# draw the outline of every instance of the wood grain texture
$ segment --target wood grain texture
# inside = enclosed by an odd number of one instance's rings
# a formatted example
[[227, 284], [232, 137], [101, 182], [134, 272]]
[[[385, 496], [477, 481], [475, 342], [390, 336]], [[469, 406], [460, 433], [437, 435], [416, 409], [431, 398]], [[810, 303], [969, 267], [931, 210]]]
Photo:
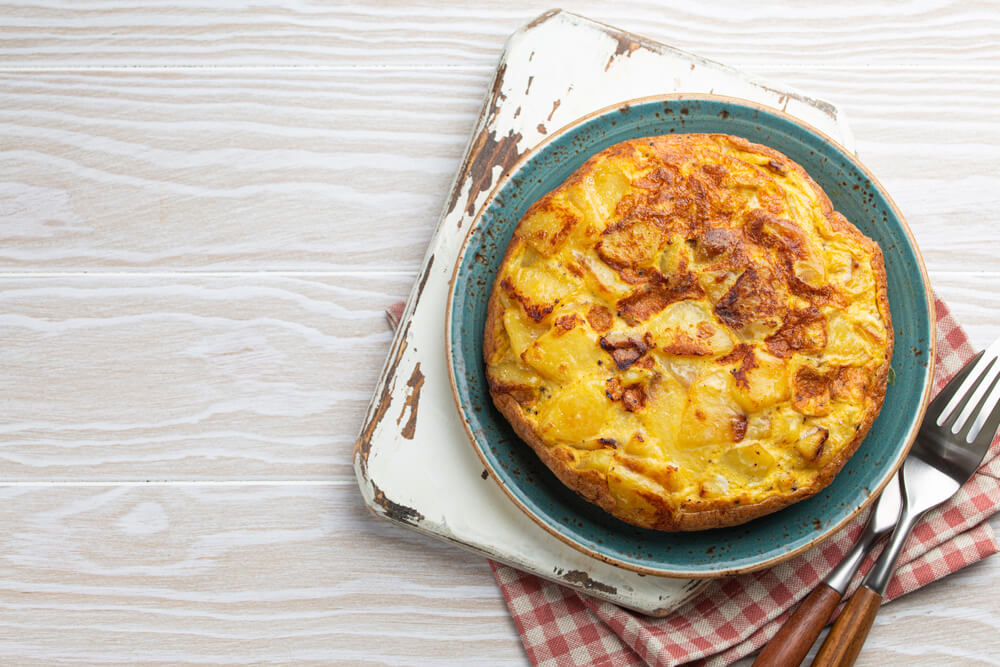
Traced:
[[[0, 188], [0, 208], [10, 222], [0, 234], [0, 270], [49, 270], [61, 268], [332, 270], [357, 267], [416, 270], [474, 119], [486, 76], [412, 76], [400, 71], [372, 77], [354, 72], [202, 71], [171, 72], [131, 70], [120, 72], [0, 73], [0, 132], [5, 178]], [[432, 103], [439, 96], [442, 104], [457, 96], [463, 103], [443, 108]]]
[[[482, 558], [370, 518], [359, 500], [352, 480], [341, 483], [258, 484], [0, 485], [0, 505], [5, 528], [0, 538], [3, 567], [0, 583], [0, 651], [5, 664], [228, 663], [268, 662], [331, 664], [526, 664], [516, 633]], [[881, 609], [858, 665], [995, 664], [983, 648], [992, 646], [1000, 627], [992, 596], [982, 594], [1000, 577], [1000, 561], [989, 559], [898, 600]]]
[[798, 606], [777, 632], [759, 653], [753, 663], [753, 667], [797, 667], [808, 652], [817, 637], [830, 618], [836, 606], [842, 600], [840, 592], [821, 582]]
[[254, 485], [24, 486], [0, 487], [4, 531], [0, 535], [0, 652], [4, 664], [122, 664], [151, 663], [409, 665], [493, 665], [518, 654], [521, 645], [483, 558], [370, 518], [351, 479], [341, 483]]
[[[0, 184], [0, 210], [9, 224], [0, 227], [0, 271], [104, 270], [417, 270], [491, 74], [486, 67], [471, 71], [387, 69], [374, 72], [350, 70], [244, 70], [0, 72], [0, 135], [5, 177]], [[953, 70], [842, 69], [825, 71], [816, 92], [843, 103], [857, 138], [861, 157], [885, 183], [911, 224], [931, 269], [967, 270], [970, 253], [987, 262], [1000, 230], [982, 211], [1000, 209], [1000, 155], [990, 147], [1000, 144], [1000, 126], [981, 111], [1000, 104], [1000, 71], [971, 71], [959, 79]], [[803, 72], [771, 68], [760, 74], [808, 87]], [[945, 221], [964, 227], [958, 236]], [[947, 119], [947, 133], [934, 132]]]
[[0, 390], [5, 408], [0, 419], [0, 481], [24, 480], [353, 479], [350, 450], [392, 337], [383, 310], [409, 292], [413, 275], [320, 275], [140, 276], [126, 274], [114, 276], [0, 277], [0, 365]]
[[[550, 5], [522, 0], [493, 8], [477, 3], [252, 3], [160, 2], [129, 9], [99, 0], [71, 4], [36, 0], [0, 7], [0, 390], [4, 408], [0, 423], [0, 661], [4, 664], [120, 663], [527, 664], [517, 635], [482, 558], [372, 519], [365, 512], [349, 469], [350, 448], [390, 340], [380, 310], [408, 293], [507, 35]], [[846, 110], [861, 156], [896, 198], [923, 249], [935, 288], [981, 348], [1000, 331], [999, 122], [990, 111], [1000, 103], [1000, 12], [989, 2], [909, 2], [888, 7], [862, 2], [804, 4], [731, 2], [667, 7], [651, 2], [601, 3], [589, 0], [566, 8], [832, 99]], [[998, 561], [991, 558], [882, 608], [858, 665], [999, 664]]]
[[882, 599], [880, 595], [863, 585], [853, 594], [829, 631], [812, 664], [818, 667], [850, 667], [855, 664], [881, 605]]
[[[114, 8], [99, 0], [86, 0], [67, 5], [49, 0], [35, 0], [6, 8], [0, 57], [11, 66], [112, 65], [254, 65], [267, 64], [365, 66], [420, 62], [439, 65], [494, 64], [503, 41], [514, 30], [554, 5], [544, 0], [520, 0], [494, 5], [473, 2], [393, 1], [350, 4], [299, 1], [270, 7], [251, 3], [151, 2], [138, 9]], [[904, 2], [890, 10], [858, 0], [840, 3], [686, 3], [667, 6], [656, 2], [609, 3], [590, 0], [566, 4], [562, 8], [741, 67], [763, 62], [799, 62], [806, 70], [833, 62], [858, 66], [873, 64], [958, 64], [995, 62], [1000, 46], [1000, 19], [990, 2]]]

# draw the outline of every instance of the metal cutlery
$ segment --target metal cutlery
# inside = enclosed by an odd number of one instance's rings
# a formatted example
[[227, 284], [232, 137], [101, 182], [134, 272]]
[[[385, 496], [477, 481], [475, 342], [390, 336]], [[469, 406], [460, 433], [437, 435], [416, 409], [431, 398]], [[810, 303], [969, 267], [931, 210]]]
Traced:
[[864, 557], [878, 540], [890, 532], [897, 523], [901, 505], [901, 492], [897, 474], [889, 481], [871, 512], [861, 535], [849, 553], [804, 600], [760, 653], [753, 663], [754, 667], [793, 667], [799, 665], [830, 618], [836, 606], [841, 600]]
[[861, 587], [854, 593], [828, 635], [812, 664], [820, 667], [853, 665], [872, 625], [886, 588], [911, 530], [924, 513], [949, 499], [975, 473], [985, 456], [1000, 424], [1000, 339], [966, 366], [929, 405], [916, 440], [901, 469], [900, 476], [903, 504], [898, 523], [881, 555], [867, 575]]

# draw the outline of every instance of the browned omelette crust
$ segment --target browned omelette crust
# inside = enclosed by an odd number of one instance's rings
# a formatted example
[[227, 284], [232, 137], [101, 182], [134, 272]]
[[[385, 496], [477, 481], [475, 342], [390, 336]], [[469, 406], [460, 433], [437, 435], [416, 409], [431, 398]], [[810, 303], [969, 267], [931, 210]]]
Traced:
[[506, 252], [489, 302], [484, 339], [484, 356], [494, 404], [562, 482], [618, 518], [635, 525], [669, 531], [706, 529], [742, 523], [809, 497], [829, 484], [861, 443], [882, 406], [893, 343], [883, 259], [879, 247], [833, 209], [828, 197], [800, 166], [775, 150], [733, 136], [693, 134], [643, 138], [620, 143], [592, 157], [562, 185], [536, 202], [523, 217]]

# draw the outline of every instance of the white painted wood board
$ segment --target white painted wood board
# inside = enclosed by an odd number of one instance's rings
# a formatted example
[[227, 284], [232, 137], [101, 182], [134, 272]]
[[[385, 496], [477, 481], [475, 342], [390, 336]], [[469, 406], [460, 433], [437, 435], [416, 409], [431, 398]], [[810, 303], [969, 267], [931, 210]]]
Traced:
[[763, 103], [795, 115], [851, 147], [854, 142], [844, 120], [833, 105], [787, 89], [757, 81], [738, 71], [565, 12], [548, 12], [514, 34], [508, 40], [467, 151], [396, 336], [357, 445], [355, 464], [361, 490], [370, 508], [379, 516], [477, 551], [508, 564], [651, 615], [664, 616], [705, 587], [702, 581], [644, 576], [603, 562], [576, 550], [544, 531], [509, 501], [485, 470], [468, 441], [451, 395], [444, 351], [444, 315], [449, 282], [459, 249], [484, 199], [504, 171], [550, 132], [583, 115], [612, 104], [654, 94], [681, 92], [722, 94]]

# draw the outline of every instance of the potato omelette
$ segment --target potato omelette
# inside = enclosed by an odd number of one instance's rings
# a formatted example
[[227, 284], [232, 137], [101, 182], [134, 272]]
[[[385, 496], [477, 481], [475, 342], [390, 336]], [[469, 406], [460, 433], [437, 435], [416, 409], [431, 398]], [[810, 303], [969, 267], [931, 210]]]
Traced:
[[833, 208], [828, 197], [800, 166], [776, 150], [727, 134], [679, 134], [628, 140], [600, 152], [527, 210], [509, 244], [489, 302], [483, 345], [493, 403], [560, 481], [622, 521], [666, 531], [697, 530], [739, 524], [811, 496], [829, 484], [859, 446], [882, 406], [893, 345], [884, 263], [880, 248]]

